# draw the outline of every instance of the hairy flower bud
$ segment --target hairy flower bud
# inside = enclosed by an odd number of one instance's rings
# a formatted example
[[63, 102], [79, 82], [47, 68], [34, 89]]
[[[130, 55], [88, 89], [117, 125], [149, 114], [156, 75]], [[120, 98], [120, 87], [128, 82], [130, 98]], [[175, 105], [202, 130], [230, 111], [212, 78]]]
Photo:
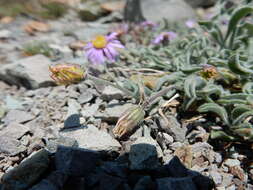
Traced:
[[57, 84], [62, 85], [68, 85], [79, 82], [84, 79], [85, 75], [85, 71], [78, 65], [70, 65], [61, 64], [57, 65], [48, 67], [52, 74], [51, 73], [51, 77]]
[[219, 74], [218, 73], [217, 68], [211, 65], [206, 65], [200, 73], [201, 76], [206, 79], [217, 78]]
[[118, 138], [122, 138], [123, 137], [127, 134], [132, 133], [135, 128], [140, 123], [144, 120], [145, 112], [142, 107], [138, 105], [139, 106], [135, 106], [127, 110], [119, 119], [114, 129], [113, 130], [114, 135]]

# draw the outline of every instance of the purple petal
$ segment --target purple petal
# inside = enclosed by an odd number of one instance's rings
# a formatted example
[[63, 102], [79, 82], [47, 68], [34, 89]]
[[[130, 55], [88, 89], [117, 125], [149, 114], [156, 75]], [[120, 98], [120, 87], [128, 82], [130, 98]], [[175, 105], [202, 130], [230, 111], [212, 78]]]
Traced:
[[114, 57], [113, 56], [108, 49], [109, 48], [104, 48], [103, 50], [105, 55], [110, 61], [114, 61]]
[[113, 57], [114, 59], [117, 55], [118, 57], [118, 53], [114, 48], [114, 47], [109, 44], [108, 43], [107, 49], [108, 49], [110, 53]]
[[108, 41], [111, 41], [116, 39], [117, 38], [117, 34], [118, 33], [114, 32], [112, 33], [106, 37]]

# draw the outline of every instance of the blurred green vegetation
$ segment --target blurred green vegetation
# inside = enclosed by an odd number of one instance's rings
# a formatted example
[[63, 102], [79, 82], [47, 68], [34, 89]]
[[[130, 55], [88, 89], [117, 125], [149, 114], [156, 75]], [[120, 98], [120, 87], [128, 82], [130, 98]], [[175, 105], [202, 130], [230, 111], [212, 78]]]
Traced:
[[0, 0], [0, 17], [9, 16], [15, 17], [20, 15], [21, 14], [29, 14], [37, 16], [43, 18], [52, 19], [56, 19], [65, 15], [66, 14], [68, 10], [68, 6], [62, 3], [58, 2], [50, 2], [46, 3], [41, 2], [38, 0], [9, 0], [11, 1], [4, 0]]

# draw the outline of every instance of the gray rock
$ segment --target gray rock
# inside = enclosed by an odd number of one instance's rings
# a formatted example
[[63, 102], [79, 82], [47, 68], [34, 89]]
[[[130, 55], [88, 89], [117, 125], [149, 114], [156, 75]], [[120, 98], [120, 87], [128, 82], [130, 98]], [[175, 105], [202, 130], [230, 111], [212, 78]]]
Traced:
[[67, 117], [74, 114], [78, 114], [80, 109], [81, 109], [81, 105], [74, 99], [70, 98], [68, 100], [68, 110]]
[[137, 6], [135, 1], [131, 0], [129, 0], [125, 9], [125, 20], [129, 21], [133, 21], [136, 22], [136, 18], [135, 17], [139, 18], [137, 22], [142, 20], [142, 15], [146, 20], [156, 22], [160, 21], [164, 18], [169, 20], [171, 22], [176, 22], [196, 17], [194, 11], [191, 6], [186, 3], [182, 0], [155, 0], [157, 1], [151, 0], [141, 0], [140, 3], [140, 10], [134, 10], [139, 8]]
[[5, 153], [10, 155], [13, 156], [25, 151], [26, 149], [26, 147], [22, 145], [21, 144], [18, 140], [15, 139], [8, 136], [3, 135], [5, 136], [0, 136], [0, 153]]
[[94, 117], [97, 118], [99, 118], [105, 121], [112, 122], [116, 122], [121, 115], [126, 111], [134, 105], [132, 104], [127, 103], [122, 105], [118, 104], [111, 104], [107, 105], [106, 109], [102, 112], [96, 112]]
[[91, 101], [93, 98], [94, 97], [92, 93], [88, 90], [86, 91], [79, 96], [78, 101], [80, 104], [83, 104]]
[[6, 111], [6, 108], [0, 105], [0, 122], [1, 120], [5, 115]]
[[51, 62], [48, 58], [42, 55], [36, 55], [30, 57], [21, 59], [13, 63], [5, 65], [0, 69], [0, 76], [2, 80], [8, 83], [20, 86], [23, 86], [29, 89], [34, 89], [36, 88], [50, 86], [54, 84], [52, 80], [49, 75], [50, 75], [50, 71], [49, 73], [48, 68], [50, 66]]
[[133, 190], [143, 190], [152, 189], [150, 188], [154, 185], [152, 180], [150, 176], [145, 176], [141, 178], [136, 184]]
[[0, 136], [8, 136], [15, 139], [19, 139], [24, 135], [30, 131], [29, 128], [21, 124], [15, 123], [10, 123], [9, 125], [5, 127], [1, 132], [0, 130]]
[[216, 185], [220, 185], [222, 182], [222, 177], [219, 172], [215, 171], [210, 171], [209, 173]]
[[107, 33], [110, 26], [107, 24], [91, 23], [90, 23], [85, 26], [79, 29], [76, 29], [72, 30], [74, 35], [76, 36], [78, 40], [88, 41], [93, 38], [97, 35], [105, 34]]
[[15, 109], [22, 109], [23, 107], [23, 102], [20, 101], [16, 99], [11, 96], [7, 95], [5, 99], [6, 107], [8, 110]]
[[49, 161], [50, 163], [48, 151], [42, 150], [35, 154], [31, 157], [27, 159], [20, 164], [2, 177], [3, 189], [24, 190], [29, 188], [40, 179], [41, 176], [46, 172], [49, 167]]
[[13, 122], [18, 123], [24, 123], [28, 121], [30, 121], [36, 117], [32, 115], [31, 114], [24, 111], [16, 110], [10, 110], [7, 114], [4, 119], [5, 124], [7, 125]]
[[122, 99], [124, 95], [122, 91], [118, 89], [111, 86], [106, 86], [102, 92], [101, 96], [101, 100], [102, 99], [106, 101], [109, 101], [115, 99], [120, 100]]
[[162, 151], [157, 142], [150, 137], [140, 137], [131, 145], [129, 155], [130, 164], [130, 168], [133, 170], [154, 169], [158, 167], [159, 166], [159, 162], [158, 158], [162, 156]]
[[78, 114], [73, 114], [69, 116], [68, 117], [64, 122], [64, 129], [72, 128], [75, 127], [79, 127], [81, 126], [80, 121], [80, 115]]
[[171, 115], [168, 115], [166, 116], [167, 120], [160, 118], [160, 124], [163, 129], [170, 135], [175, 139], [175, 141], [183, 142], [185, 139], [186, 134], [187, 130], [187, 128], [186, 128], [181, 125], [180, 124], [175, 117]]
[[166, 177], [168, 178], [161, 178], [156, 180], [157, 184], [157, 190], [198, 190], [193, 181], [191, 177], [177, 178], [172, 178]]
[[240, 161], [236, 159], [227, 159], [224, 163], [226, 166], [231, 167], [236, 166], [240, 166]]
[[11, 31], [7, 30], [0, 30], [0, 39], [5, 39], [10, 38], [11, 34]]
[[49, 152], [54, 153], [57, 151], [57, 147], [61, 145], [61, 146], [72, 147], [78, 147], [78, 144], [76, 140], [68, 137], [64, 137], [60, 136], [59, 138], [55, 139], [50, 139], [46, 141], [46, 148]]
[[99, 155], [98, 153], [94, 151], [77, 148], [73, 148], [61, 146], [59, 146], [57, 151], [55, 155], [55, 164], [56, 170], [60, 171], [65, 174], [68, 175], [79, 177], [85, 177], [91, 172], [95, 169], [100, 159]]
[[81, 112], [82, 116], [86, 118], [93, 117], [97, 111], [99, 107], [99, 104], [93, 104], [89, 106], [85, 106], [82, 110]]
[[107, 133], [103, 131], [98, 130], [95, 126], [91, 125], [88, 125], [88, 126], [77, 128], [79, 129], [67, 130], [61, 132], [61, 135], [65, 137], [69, 137], [76, 140], [78, 142], [78, 146], [81, 148], [84, 148], [92, 150], [103, 151], [115, 151], [119, 150], [121, 146], [118, 141], [114, 139]]
[[44, 179], [40, 182], [31, 188], [30, 190], [60, 190], [62, 189], [65, 182], [66, 182], [67, 176], [61, 172], [57, 171], [53, 171], [46, 179]]

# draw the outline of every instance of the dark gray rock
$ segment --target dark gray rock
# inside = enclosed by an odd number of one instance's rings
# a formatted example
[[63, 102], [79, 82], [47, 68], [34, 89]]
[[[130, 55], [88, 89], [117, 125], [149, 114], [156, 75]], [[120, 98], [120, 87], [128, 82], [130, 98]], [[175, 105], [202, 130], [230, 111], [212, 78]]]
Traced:
[[64, 185], [64, 190], [73, 190], [73, 186], [75, 189], [76, 190], [86, 190], [86, 178], [80, 177], [82, 178], [76, 177], [72, 177], [70, 176]]
[[124, 187], [124, 180], [121, 178], [105, 174], [101, 176], [100, 180], [99, 189], [102, 190], [109, 190], [107, 189], [113, 190], [117, 190], [122, 189], [122, 190], [126, 189]]
[[181, 162], [177, 156], [174, 156], [170, 161], [169, 163], [164, 165], [163, 167], [167, 170], [168, 174], [168, 176], [173, 177], [186, 177], [188, 174], [188, 170]]
[[4, 128], [4, 129], [0, 131], [0, 136], [7, 136], [15, 139], [19, 139], [24, 135], [30, 131], [30, 129], [24, 125], [16, 123], [10, 123], [9, 125]]
[[4, 119], [3, 119], [6, 125], [7, 125], [13, 122], [18, 123], [24, 123], [28, 121], [30, 121], [36, 117], [31, 114], [27, 112], [18, 110], [10, 110], [7, 114]]
[[55, 162], [56, 170], [61, 171], [65, 174], [78, 177], [84, 177], [86, 176], [96, 168], [96, 166], [100, 159], [100, 157], [98, 153], [93, 151], [77, 148], [73, 148], [61, 146], [59, 146], [57, 151], [55, 155]]
[[167, 177], [169, 178], [164, 178], [158, 179], [156, 180], [157, 184], [157, 190], [198, 190], [193, 181], [191, 177], [177, 178], [173, 178]]
[[117, 162], [104, 162], [102, 166], [101, 167], [102, 171], [110, 175], [119, 177], [124, 178], [128, 177], [127, 176], [128, 168], [128, 164], [121, 164]]
[[25, 190], [29, 188], [36, 183], [47, 170], [49, 168], [49, 164], [50, 160], [49, 157], [49, 153], [45, 150], [41, 150], [29, 158], [22, 162], [18, 166], [11, 170], [2, 177], [3, 189], [6, 190]]
[[78, 114], [73, 114], [69, 116], [68, 116], [66, 120], [64, 122], [64, 129], [72, 128], [75, 127], [79, 127], [81, 126], [80, 121], [80, 115]]
[[50, 175], [34, 186], [29, 190], [62, 190], [64, 184], [65, 184], [67, 177], [66, 175], [58, 171], [55, 171], [50, 174]]
[[54, 84], [52, 80], [49, 75], [50, 75], [48, 68], [50, 66], [51, 62], [48, 58], [42, 55], [37, 55], [21, 59], [16, 62], [2, 66], [0, 70], [0, 79], [8, 83], [20, 86], [24, 86], [29, 89], [34, 89], [36, 88], [50, 86]]
[[140, 0], [127, 0], [127, 1], [124, 12], [124, 18], [126, 21], [130, 21], [133, 22], [138, 23], [144, 20], [143, 14], [142, 13], [140, 4]]
[[150, 176], [145, 176], [141, 178], [136, 184], [133, 190], [150, 190], [154, 189], [154, 187], [155, 185]]
[[130, 169], [135, 170], [149, 170], [157, 168], [159, 165], [159, 159], [157, 159], [161, 156], [162, 152], [161, 149], [154, 140], [150, 137], [151, 138], [144, 137], [140, 137], [131, 145], [129, 154], [130, 168]]
[[11, 137], [3, 135], [4, 136], [0, 136], [0, 153], [3, 153], [8, 154], [12, 156], [13, 156], [25, 151], [27, 148], [24, 146], [17, 140]]
[[212, 6], [218, 1], [216, 0], [183, 0], [185, 1], [193, 7], [207, 7]]

